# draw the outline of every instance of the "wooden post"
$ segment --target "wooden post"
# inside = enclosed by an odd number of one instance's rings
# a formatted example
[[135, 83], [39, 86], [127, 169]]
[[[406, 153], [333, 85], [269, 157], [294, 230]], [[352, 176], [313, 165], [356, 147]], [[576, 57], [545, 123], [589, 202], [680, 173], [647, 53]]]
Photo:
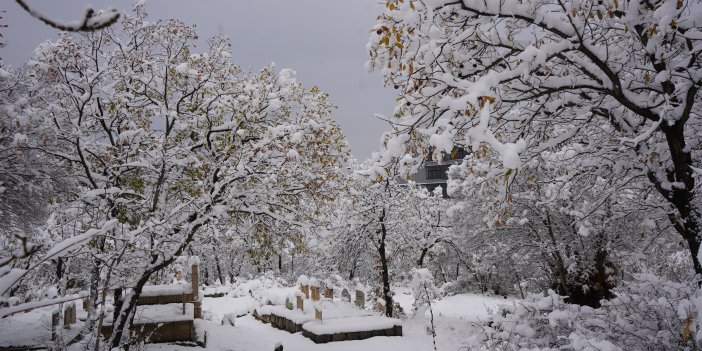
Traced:
[[186, 311], [186, 295], [184, 292], [182, 295], [182, 314], [185, 315]]
[[192, 293], [193, 299], [194, 301], [198, 300], [199, 288], [199, 272], [197, 263], [192, 265], [191, 278]]
[[201, 302], [199, 296], [199, 272], [197, 264], [193, 264], [191, 268], [191, 281], [193, 302], [194, 312], [194, 318], [201, 319], [202, 317], [202, 311]]

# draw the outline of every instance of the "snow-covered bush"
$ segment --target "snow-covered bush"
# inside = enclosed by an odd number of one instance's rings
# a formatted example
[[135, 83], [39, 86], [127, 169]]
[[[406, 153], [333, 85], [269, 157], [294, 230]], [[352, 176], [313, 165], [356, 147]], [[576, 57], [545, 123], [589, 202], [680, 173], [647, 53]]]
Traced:
[[694, 350], [700, 347], [700, 338], [693, 335], [697, 329], [695, 302], [697, 289], [694, 283], [676, 283], [657, 276], [646, 274], [636, 274], [633, 281], [624, 282], [616, 292], [617, 296], [609, 301], [603, 301], [600, 309], [566, 303], [563, 297], [550, 291], [546, 294], [533, 294], [511, 306], [503, 307], [492, 316], [492, 320], [481, 326], [483, 331], [469, 339], [470, 346], [486, 350], [580, 350], [584, 351], [607, 350]]

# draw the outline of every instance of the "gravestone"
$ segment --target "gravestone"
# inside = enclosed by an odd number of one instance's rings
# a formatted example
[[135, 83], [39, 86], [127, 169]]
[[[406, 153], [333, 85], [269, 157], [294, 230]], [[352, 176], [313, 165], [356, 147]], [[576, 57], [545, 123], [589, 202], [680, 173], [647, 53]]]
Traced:
[[82, 300], [82, 304], [83, 310], [87, 311], [88, 309], [89, 302], [89, 298], [87, 297]]
[[302, 310], [304, 310], [304, 301], [301, 296], [297, 296], [296, 299], [296, 305], [297, 309]]
[[72, 304], [68, 304], [64, 310], [64, 327], [68, 327], [72, 324], [76, 323], [76, 307], [75, 303], [70, 303]]
[[341, 295], [343, 300], [345, 300], [347, 302], [351, 302], [351, 297], [347, 289], [344, 288], [342, 291]]
[[321, 323], [322, 319], [322, 313], [321, 309], [315, 308], [315, 319], [320, 321]]
[[57, 340], [57, 331], [59, 323], [59, 310], [55, 310], [52, 312], [51, 323], [51, 340]]
[[320, 287], [316, 286], [312, 286], [311, 289], [312, 300], [315, 301], [319, 301], [320, 299]]
[[286, 298], [285, 305], [288, 310], [293, 310], [293, 307], [292, 303], [291, 303], [289, 298]]
[[303, 285], [301, 284], [300, 288], [301, 292], [305, 294], [305, 299], [309, 299], [309, 285]]
[[356, 291], [356, 296], [355, 303], [358, 308], [364, 308], [365, 306], [365, 296], [363, 291], [357, 290]]
[[329, 288], [326, 288], [324, 291], [324, 296], [325, 298], [333, 300], [333, 289]]

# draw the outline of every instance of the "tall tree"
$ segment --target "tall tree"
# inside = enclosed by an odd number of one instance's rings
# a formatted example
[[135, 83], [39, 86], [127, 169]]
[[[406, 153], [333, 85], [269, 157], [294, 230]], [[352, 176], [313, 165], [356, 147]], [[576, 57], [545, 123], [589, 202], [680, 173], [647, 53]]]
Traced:
[[[512, 0], [489, 2], [477, 0], [435, 1], [390, 0], [371, 35], [369, 68], [382, 71], [387, 83], [397, 89], [400, 96], [393, 123], [395, 131], [387, 137], [387, 145], [402, 144], [404, 148], [388, 148], [394, 155], [410, 154], [420, 155], [431, 146], [447, 152], [456, 144], [470, 146], [473, 157], [486, 154], [488, 147], [499, 155], [503, 168], [496, 165], [490, 177], [513, 177], [523, 161], [536, 158], [543, 152], [571, 148], [571, 154], [562, 165], [563, 173], [626, 174], [628, 178], [645, 178], [666, 202], [671, 224], [688, 244], [695, 271], [702, 274], [699, 257], [701, 214], [698, 189], [700, 162], [699, 131], [701, 127], [700, 106], [702, 79], [700, 2], [693, 0], [638, 1]], [[420, 162], [404, 158], [401, 167], [408, 170]], [[384, 166], [382, 157], [376, 160]]]
[[92, 302], [83, 334], [96, 333], [105, 311], [99, 291], [132, 287], [128, 294], [117, 294], [112, 332], [107, 347], [127, 344], [138, 296], [151, 277], [187, 251], [191, 243], [208, 232], [221, 233], [240, 216], [255, 216], [302, 227], [315, 209], [314, 203], [324, 201], [334, 193], [324, 182], [336, 178], [347, 151], [344, 137], [330, 115], [333, 107], [319, 88], [307, 89], [295, 81], [294, 71], [286, 69], [277, 73], [272, 65], [252, 75], [232, 63], [228, 40], [222, 36], [210, 39], [208, 51], [198, 54], [191, 52], [197, 34], [193, 28], [175, 20], [147, 21], [143, 6], [137, 5], [135, 15], [125, 15], [121, 26], [72, 36], [66, 35], [37, 49], [28, 69], [26, 85], [30, 93], [43, 99], [29, 119], [42, 118], [40, 129], [46, 137], [34, 142], [33, 147], [58, 160], [80, 187], [74, 196], [56, 207], [48, 233], [55, 238], [83, 237], [87, 232], [93, 235], [89, 245], [79, 247], [92, 270], [88, 283]]

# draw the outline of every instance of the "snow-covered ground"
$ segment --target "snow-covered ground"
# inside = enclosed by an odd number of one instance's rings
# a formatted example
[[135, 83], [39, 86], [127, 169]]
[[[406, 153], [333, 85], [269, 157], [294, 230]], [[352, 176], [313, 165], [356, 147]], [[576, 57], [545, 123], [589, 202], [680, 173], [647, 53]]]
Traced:
[[[293, 334], [276, 329], [253, 318], [249, 312], [260, 306], [267, 300], [277, 300], [294, 290], [278, 286], [258, 283], [230, 288], [229, 293], [222, 297], [208, 297], [203, 299], [203, 310], [206, 320], [198, 322], [207, 333], [207, 350], [218, 351], [258, 351], [273, 350], [276, 343], [281, 343], [286, 351], [312, 351], [316, 350], [341, 351], [362, 350], [366, 351], [425, 350], [433, 349], [432, 336], [428, 333], [429, 313], [416, 315], [411, 313], [414, 300], [409, 289], [395, 288], [395, 298], [409, 316], [402, 320], [404, 337], [376, 337], [364, 340], [336, 342], [324, 344], [316, 344], [299, 333]], [[500, 304], [513, 303], [513, 300], [472, 294], [464, 294], [444, 298], [433, 303], [434, 318], [437, 329], [437, 348], [445, 350], [456, 350], [464, 346], [464, 342], [476, 329], [475, 322], [487, 319], [489, 309], [495, 310]], [[42, 344], [49, 340], [50, 332], [50, 308], [43, 308], [0, 320], [0, 346]], [[191, 351], [192, 347], [164, 344], [151, 344], [146, 346], [146, 350], [155, 351], [167, 351], [174, 350]], [[65, 330], [66, 334], [72, 334], [80, 328], [80, 322], [69, 330]], [[235, 327], [221, 320], [235, 319]]]
[[[273, 350], [277, 343], [281, 343], [286, 351], [354, 351], [359, 350], [368, 351], [433, 350], [432, 336], [427, 332], [428, 318], [421, 318], [412, 315], [402, 321], [404, 337], [376, 337], [364, 340], [335, 342], [324, 344], [316, 344], [299, 333], [293, 334], [274, 328], [255, 319], [250, 314], [236, 319], [236, 326], [221, 323], [222, 316], [229, 313], [241, 314], [243, 310], [252, 308], [256, 301], [245, 297], [237, 298], [226, 296], [222, 298], [204, 298], [202, 311], [211, 312], [212, 320], [203, 322], [204, 327], [207, 332], [207, 350], [220, 351], [258, 351]], [[448, 297], [434, 303], [435, 322], [437, 327], [437, 349], [458, 350], [475, 328], [474, 322], [486, 319], [489, 309], [495, 309], [501, 304], [514, 302], [503, 298], [469, 294]], [[396, 299], [406, 311], [410, 311], [414, 299], [404, 290], [396, 291]], [[154, 344], [148, 346], [146, 350], [155, 351], [177, 350], [190, 351], [190, 347]]]

